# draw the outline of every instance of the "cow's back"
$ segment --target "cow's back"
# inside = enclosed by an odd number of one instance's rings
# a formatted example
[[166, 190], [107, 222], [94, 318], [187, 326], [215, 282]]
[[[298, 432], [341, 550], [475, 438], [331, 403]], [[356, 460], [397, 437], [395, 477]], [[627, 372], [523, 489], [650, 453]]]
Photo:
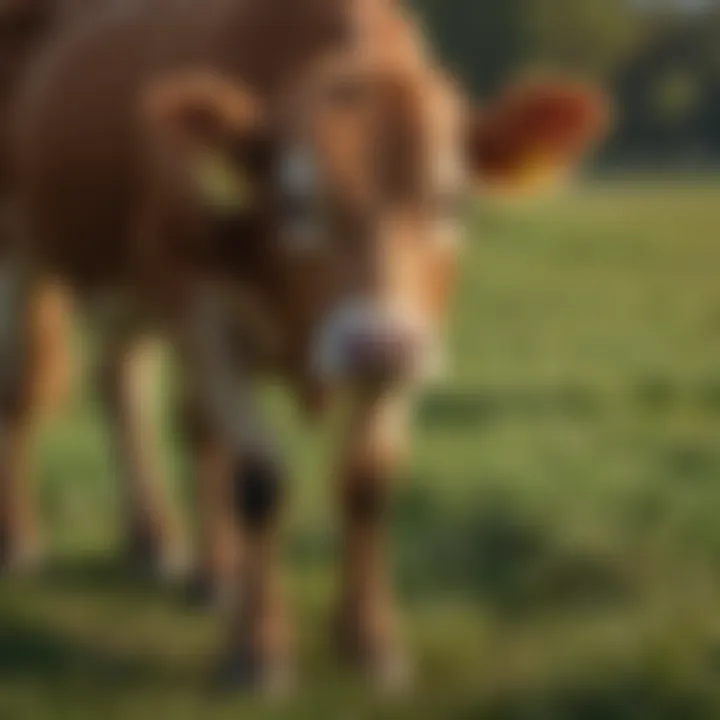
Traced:
[[301, 70], [302, 66], [327, 49], [347, 41], [347, 15], [342, 0], [234, 0], [208, 0], [203, 3], [189, 3], [185, 0], [159, 0], [97, 13], [93, 21], [49, 44], [31, 73], [16, 115], [16, 141], [20, 188], [30, 202], [28, 213], [34, 224], [32, 234], [42, 256], [83, 281], [102, 282], [131, 270], [134, 261], [127, 242], [141, 202], [143, 190], [138, 114], [140, 94], [145, 82], [161, 74], [188, 68], [209, 68], [242, 81], [262, 96], [269, 96]]
[[33, 240], [41, 244], [39, 249], [44, 260], [61, 265], [63, 269], [90, 277], [100, 269], [119, 271], [124, 259], [120, 252], [128, 211], [138, 190], [134, 123], [130, 105], [136, 94], [142, 72], [148, 61], [146, 49], [150, 46], [138, 24], [116, 18], [114, 10], [79, 28], [75, 28], [49, 44], [30, 72], [15, 112], [15, 161], [19, 196], [29, 203], [26, 209], [31, 222]]
[[17, 93], [22, 86], [26, 72], [47, 41], [76, 22], [81, 21], [97, 9], [110, 2], [128, 2], [128, 0], [6, 0], [0, 4], [0, 193], [4, 190], [7, 183], [9, 166], [8, 149], [10, 120]]
[[6, 149], [8, 140], [10, 107], [24, 71], [31, 60], [39, 45], [44, 41], [55, 22], [55, 16], [53, 0], [14, 0], [0, 6], [0, 194], [7, 184], [9, 169]]

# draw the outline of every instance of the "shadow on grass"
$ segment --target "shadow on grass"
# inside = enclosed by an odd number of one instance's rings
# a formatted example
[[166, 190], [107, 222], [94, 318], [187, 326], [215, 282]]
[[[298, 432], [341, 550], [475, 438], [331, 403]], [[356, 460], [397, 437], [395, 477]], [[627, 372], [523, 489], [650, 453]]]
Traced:
[[[35, 576], [23, 582], [29, 582], [31, 592], [51, 595], [56, 592], [69, 593], [76, 597], [84, 596], [103, 601], [121, 598], [137, 607], [145, 605], [156, 607], [177, 607], [183, 610], [205, 609], [192, 597], [190, 578], [162, 579], [158, 577], [143, 574], [112, 552], [100, 554], [92, 554], [69, 558], [54, 559]], [[13, 582], [11, 577], [6, 582]]]
[[594, 417], [601, 410], [602, 399], [594, 389], [571, 385], [546, 388], [487, 388], [438, 392], [426, 396], [419, 410], [418, 419], [421, 425], [427, 427], [447, 426], [452, 427], [489, 424], [499, 420], [521, 416], [526, 417], [542, 417], [555, 416], [579, 419]]
[[701, 442], [686, 441], [669, 444], [658, 453], [662, 475], [668, 482], [699, 485], [704, 484], [715, 485], [720, 467], [720, 448]]
[[109, 554], [88, 556], [81, 558], [76, 558], [57, 560], [47, 567], [41, 577], [41, 581], [55, 587], [87, 591], [119, 591], [126, 592], [131, 588], [140, 590], [143, 584], [137, 579], [133, 577], [128, 567], [119, 558]]
[[49, 685], [69, 685], [80, 684], [95, 687], [168, 688], [181, 686], [190, 679], [181, 668], [161, 664], [154, 658], [134, 655], [110, 648], [99, 637], [96, 645], [74, 635], [67, 635], [46, 625], [39, 618], [26, 618], [4, 611], [0, 619], [0, 680], [6, 682], [29, 680]]
[[428, 491], [414, 489], [401, 500], [398, 510], [397, 530], [398, 564], [402, 587], [413, 597], [431, 597], [439, 593], [462, 595], [490, 605], [500, 611], [513, 613], [613, 603], [627, 599], [634, 591], [633, 570], [626, 557], [612, 556], [597, 548], [575, 548], [561, 544], [549, 524], [523, 511], [511, 498], [495, 497], [480, 499], [463, 506], [441, 510]]
[[491, 699], [484, 699], [449, 714], [456, 720], [469, 720], [481, 717], [487, 720], [712, 720], [720, 715], [720, 697], [711, 678], [688, 679], [682, 672], [670, 679], [665, 674], [647, 669], [624, 673], [604, 673], [592, 679], [570, 677], [541, 689], [526, 689]]
[[107, 554], [97, 554], [53, 561], [39, 577], [39, 582], [50, 588], [106, 594], [121, 593], [125, 595], [156, 598], [172, 594], [181, 588], [179, 579], [176, 588], [171, 584], [151, 575], [144, 575], [129, 563], [109, 551]]

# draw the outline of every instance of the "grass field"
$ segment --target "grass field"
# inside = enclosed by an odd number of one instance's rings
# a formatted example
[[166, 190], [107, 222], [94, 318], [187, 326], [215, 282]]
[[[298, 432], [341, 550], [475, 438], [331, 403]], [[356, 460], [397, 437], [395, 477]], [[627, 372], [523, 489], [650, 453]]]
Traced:
[[[52, 555], [47, 574], [34, 580], [0, 580], [0, 719], [223, 718], [483, 718], [515, 720], [687, 720], [720, 718], [720, 185], [707, 182], [680, 186], [620, 183], [593, 186], [551, 202], [519, 210], [485, 207], [478, 209], [475, 237], [468, 243], [453, 332], [454, 370], [448, 384], [429, 393], [420, 407], [414, 462], [397, 500], [394, 529], [398, 585], [419, 667], [417, 690], [404, 701], [378, 702], [336, 668], [327, 641], [326, 619], [332, 592], [333, 524], [326, 472], [329, 451], [320, 434], [303, 427], [282, 399], [271, 399], [294, 472], [287, 562], [300, 641], [301, 689], [293, 699], [277, 705], [207, 693], [206, 680], [221, 625], [212, 617], [186, 605], [175, 593], [130, 582], [116, 559], [115, 500], [103, 428], [92, 405], [80, 398], [70, 416], [44, 434], [40, 470]], [[182, 478], [182, 459], [172, 456], [175, 477]]]

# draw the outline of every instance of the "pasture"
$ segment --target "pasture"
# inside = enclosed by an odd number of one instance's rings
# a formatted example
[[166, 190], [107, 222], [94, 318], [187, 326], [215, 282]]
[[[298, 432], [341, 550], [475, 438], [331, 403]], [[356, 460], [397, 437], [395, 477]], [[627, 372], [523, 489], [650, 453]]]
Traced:
[[[448, 383], [427, 393], [419, 407], [414, 459], [395, 503], [393, 530], [396, 577], [411, 643], [419, 658], [416, 690], [405, 699], [375, 701], [336, 665], [327, 642], [334, 547], [327, 432], [308, 427], [272, 388], [268, 396], [292, 469], [286, 565], [298, 635], [300, 689], [292, 699], [275, 703], [212, 694], [206, 685], [221, 624], [174, 592], [129, 579], [117, 559], [116, 498], [104, 430], [90, 392], [79, 389], [67, 415], [43, 430], [39, 470], [50, 554], [48, 570], [36, 579], [0, 579], [0, 719], [195, 718], [459, 718], [578, 720], [695, 719], [720, 717], [720, 240], [718, 233], [720, 182], [654, 183], [623, 182], [593, 184], [559, 198], [517, 209], [485, 204], [475, 211], [451, 333], [453, 368]], [[186, 491], [182, 455], [174, 450], [172, 427], [168, 424], [168, 457], [177, 494]]]

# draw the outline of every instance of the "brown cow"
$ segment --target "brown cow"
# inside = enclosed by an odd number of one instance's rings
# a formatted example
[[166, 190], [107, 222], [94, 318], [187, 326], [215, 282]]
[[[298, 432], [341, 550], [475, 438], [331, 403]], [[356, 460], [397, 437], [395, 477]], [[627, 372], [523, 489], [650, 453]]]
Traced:
[[[58, 42], [37, 66], [19, 110], [14, 205], [16, 216], [15, 253], [5, 265], [0, 288], [21, 309], [38, 277], [57, 276], [69, 283], [100, 322], [109, 360], [105, 386], [138, 537], [151, 544], [171, 534], [147, 479], [153, 471], [143, 423], [145, 392], [132, 390], [138, 342], [144, 331], [166, 333], [180, 356], [194, 432], [189, 436], [196, 460], [206, 568], [222, 574], [236, 528], [242, 537], [241, 571], [230, 634], [229, 666], [238, 680], [272, 688], [288, 678], [291, 643], [276, 563], [283, 475], [271, 436], [254, 404], [253, 379], [260, 373], [278, 373], [313, 407], [340, 389], [349, 403], [349, 421], [340, 459], [338, 493], [343, 522], [341, 591], [337, 617], [338, 638], [344, 653], [384, 684], [406, 677], [386, 569], [383, 530], [390, 481], [405, 450], [409, 401], [419, 382], [437, 367], [445, 312], [454, 278], [461, 202], [471, 179], [508, 184], [526, 177], [528, 168], [571, 167], [600, 128], [603, 113], [595, 95], [575, 85], [545, 85], [511, 92], [481, 117], [469, 111], [456, 87], [435, 69], [413, 28], [391, 0], [267, 0], [260, 2], [209, 0], [202, 7], [170, 0], [156, 8], [113, 12]], [[6, 466], [28, 432], [24, 423], [33, 393], [25, 391], [6, 403]], [[33, 361], [25, 355], [6, 377], [5, 388], [33, 388]], [[2, 326], [7, 360], [24, 346], [12, 311]]]

